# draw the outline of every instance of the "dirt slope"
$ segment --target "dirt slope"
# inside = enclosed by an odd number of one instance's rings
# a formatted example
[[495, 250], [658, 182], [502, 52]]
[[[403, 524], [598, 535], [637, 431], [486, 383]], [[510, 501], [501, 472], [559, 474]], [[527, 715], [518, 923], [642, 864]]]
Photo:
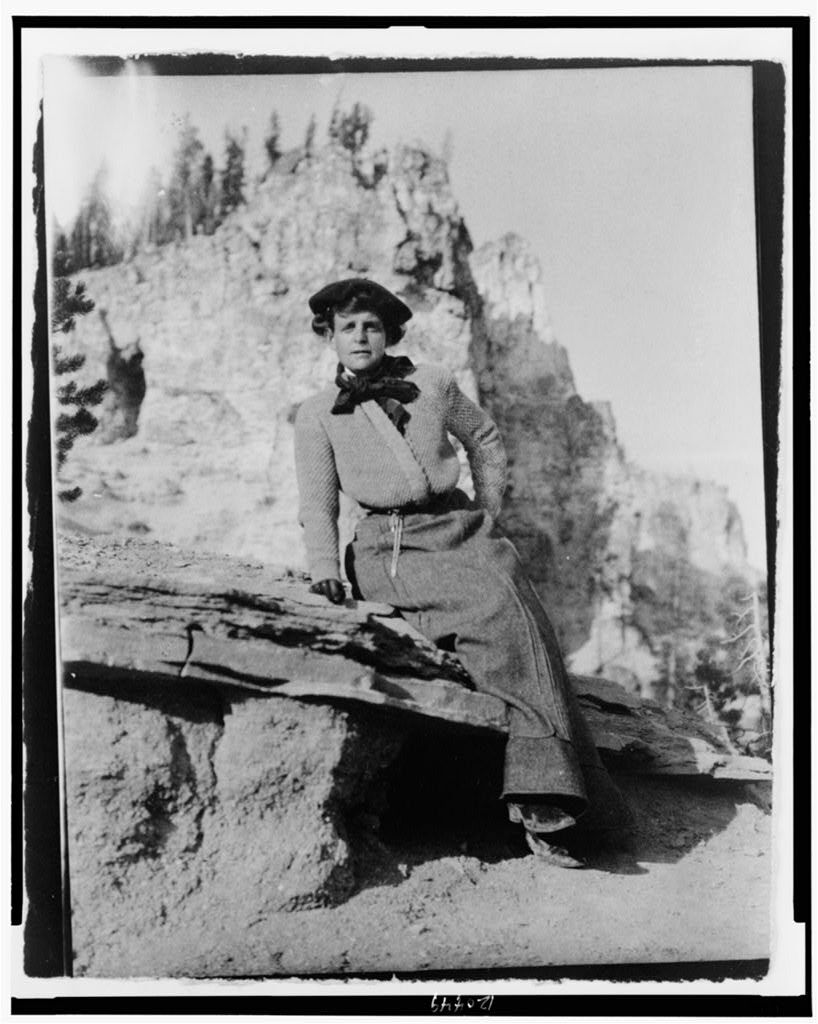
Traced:
[[392, 844], [366, 887], [340, 907], [273, 915], [239, 931], [227, 915], [214, 920], [209, 949], [193, 959], [187, 952], [183, 928], [153, 962], [147, 958], [140, 974], [198, 976], [344, 974], [505, 969], [512, 978], [516, 967], [663, 963], [764, 958], [768, 955], [769, 821], [763, 810], [742, 796], [720, 791], [706, 794], [664, 781], [621, 782], [639, 821], [636, 856], [597, 858], [595, 866], [580, 872], [544, 867], [510, 846], [507, 852], [480, 850], [454, 855], [429, 837]]

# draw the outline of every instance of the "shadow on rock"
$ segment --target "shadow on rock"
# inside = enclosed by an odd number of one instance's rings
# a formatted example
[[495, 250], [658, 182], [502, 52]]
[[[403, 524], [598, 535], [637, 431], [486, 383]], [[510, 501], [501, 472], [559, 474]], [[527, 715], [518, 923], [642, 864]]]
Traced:
[[634, 815], [632, 851], [637, 860], [644, 863], [675, 863], [725, 830], [735, 818], [741, 805], [753, 805], [770, 816], [769, 783], [754, 783], [698, 777], [620, 776], [617, 781]]

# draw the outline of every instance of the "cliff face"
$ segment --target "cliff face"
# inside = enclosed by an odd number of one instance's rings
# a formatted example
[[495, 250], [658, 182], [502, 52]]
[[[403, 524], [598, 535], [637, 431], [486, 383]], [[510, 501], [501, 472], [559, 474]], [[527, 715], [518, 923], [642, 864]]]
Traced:
[[[379, 153], [366, 167], [335, 147], [308, 158], [290, 157], [214, 235], [140, 254], [128, 263], [79, 275], [106, 318], [115, 345], [140, 345], [147, 388], [135, 436], [107, 444], [105, 428], [75, 447], [65, 467], [66, 483], [82, 485], [83, 497], [62, 510], [66, 525], [90, 532], [139, 533], [196, 549], [298, 568], [303, 565], [292, 452], [292, 421], [298, 404], [333, 375], [334, 354], [310, 332], [306, 296], [334, 277], [370, 276], [399, 293], [415, 311], [404, 349], [416, 360], [445, 364], [497, 419], [509, 450], [509, 487], [502, 519], [560, 631], [575, 671], [612, 675], [637, 689], [661, 677], [666, 638], [676, 643], [686, 602], [699, 601], [685, 643], [719, 624], [718, 598], [727, 579], [748, 576], [740, 520], [723, 487], [648, 474], [629, 465], [617, 441], [613, 416], [606, 406], [588, 404], [576, 392], [567, 355], [552, 334], [536, 261], [522, 240], [510, 235], [474, 253], [442, 163], [417, 147], [402, 147], [389, 157]], [[111, 345], [102, 319], [95, 313], [79, 321], [69, 344], [87, 354], [86, 376], [103, 376]], [[344, 511], [342, 541], [349, 533], [350, 511]]]
[[499, 423], [509, 451], [509, 484], [502, 524], [516, 543], [539, 590], [557, 622], [573, 669], [582, 672], [603, 672], [632, 687], [648, 686], [666, 674], [665, 648], [683, 646], [691, 664], [703, 635], [718, 629], [729, 581], [750, 577], [740, 518], [723, 487], [689, 478], [676, 478], [643, 471], [629, 463], [617, 439], [613, 414], [607, 403], [587, 403], [577, 394], [565, 350], [555, 340], [545, 306], [538, 263], [521, 238], [510, 236], [485, 246], [470, 259], [482, 304], [483, 344], [473, 352], [481, 398]]
[[[292, 450], [292, 421], [297, 404], [333, 376], [333, 352], [310, 331], [306, 296], [332, 278], [367, 274], [404, 295], [414, 310], [410, 352], [419, 361], [436, 361], [451, 367], [468, 393], [476, 394], [469, 358], [473, 325], [455, 280], [470, 245], [441, 164], [415, 148], [398, 151], [387, 175], [367, 177], [344, 150], [331, 148], [265, 181], [251, 202], [214, 234], [141, 254], [129, 263], [81, 274], [98, 306], [104, 309], [116, 344], [140, 342], [147, 387], [136, 437], [103, 447], [104, 429], [73, 453], [66, 474], [81, 483], [86, 493], [67, 513], [89, 529], [149, 533], [156, 538], [288, 565], [302, 565]], [[110, 345], [97, 312], [80, 321], [70, 342], [88, 355], [85, 371], [90, 379], [104, 375]]]

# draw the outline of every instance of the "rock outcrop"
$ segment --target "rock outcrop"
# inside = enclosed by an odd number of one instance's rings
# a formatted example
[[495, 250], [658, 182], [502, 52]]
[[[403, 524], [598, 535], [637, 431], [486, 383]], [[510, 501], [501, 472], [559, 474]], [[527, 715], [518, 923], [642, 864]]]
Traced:
[[399, 749], [399, 735], [337, 708], [241, 696], [230, 700], [217, 691], [194, 686], [176, 692], [166, 687], [120, 682], [111, 693], [68, 686], [64, 694], [65, 739], [74, 968], [79, 973], [104, 971], [106, 958], [123, 970], [137, 935], [143, 942], [166, 930], [196, 932], [205, 922], [241, 918], [250, 923], [273, 913], [337, 903], [355, 890], [354, 849], [349, 830], [379, 803], [367, 787]]
[[[424, 812], [435, 821], [449, 792], [484, 819], [483, 833], [496, 829], [505, 707], [493, 697], [475, 693], [457, 660], [425, 641], [385, 607], [351, 601], [339, 608], [308, 592], [306, 580], [220, 556], [208, 558], [140, 540], [105, 545], [63, 538], [61, 604], [67, 819], [75, 973], [81, 975], [165, 974], [168, 954], [189, 965], [201, 957], [208, 973], [229, 973], [237, 937], [287, 911], [337, 905], [401, 853], [384, 847], [379, 824], [384, 814], [401, 812], [390, 804], [387, 777], [399, 755], [405, 762], [391, 793], [409, 792], [404, 812], [423, 818], [414, 786], [433, 752], [435, 734], [443, 750]], [[735, 755], [718, 731], [692, 715], [662, 709], [602, 680], [574, 678], [574, 684], [602, 755], [621, 778], [644, 778], [647, 794], [658, 777], [764, 793], [770, 775], [767, 761]], [[475, 737], [473, 763], [452, 753], [463, 734]], [[420, 740], [422, 765], [412, 760], [412, 744]]]
[[[634, 690], [667, 693], [667, 650], [684, 650], [685, 671], [690, 672], [703, 635], [724, 630], [724, 595], [732, 580], [750, 580], [738, 514], [722, 488], [692, 480], [663, 478], [630, 466], [618, 442], [611, 409], [583, 401], [576, 391], [567, 355], [550, 326], [537, 262], [522, 239], [510, 235], [474, 253], [442, 162], [415, 145], [401, 147], [370, 174], [343, 149], [331, 146], [311, 157], [302, 154], [260, 184], [249, 204], [232, 215], [214, 234], [139, 254], [126, 264], [81, 274], [91, 297], [107, 310], [113, 334], [138, 327], [147, 387], [136, 435], [108, 446], [96, 435], [76, 446], [66, 467], [68, 482], [81, 484], [85, 494], [65, 512], [79, 530], [116, 534], [140, 533], [188, 547], [290, 565], [303, 566], [292, 453], [292, 425], [296, 406], [334, 372], [333, 353], [310, 332], [305, 297], [330, 278], [366, 274], [398, 292], [415, 311], [406, 348], [416, 360], [443, 363], [455, 373], [464, 389], [488, 407], [500, 424], [510, 455], [509, 487], [502, 521], [551, 613], [576, 672], [614, 676]], [[104, 366], [109, 344], [94, 315], [79, 321], [72, 343], [87, 355], [86, 372], [95, 379]], [[342, 541], [348, 536], [353, 508], [343, 512]]]
[[128, 329], [129, 337], [116, 339], [111, 331], [106, 310], [102, 307], [97, 311], [108, 338], [109, 348], [105, 366], [107, 387], [103, 400], [101, 435], [103, 441], [110, 443], [135, 436], [138, 430], [139, 415], [146, 388], [144, 371], [142, 366], [144, 355], [141, 349], [138, 335], [131, 324]]
[[[477, 692], [457, 658], [428, 641], [387, 606], [349, 599], [339, 607], [308, 591], [308, 580], [268, 569], [260, 593], [237, 588], [230, 579], [243, 573], [231, 559], [214, 575], [201, 576], [199, 570], [171, 568], [170, 551], [154, 545], [143, 550], [165, 559], [166, 571], [147, 582], [143, 573], [113, 560], [113, 550], [102, 548], [99, 568], [79, 574], [67, 564], [61, 578], [61, 654], [68, 687], [100, 688], [114, 696], [160, 686], [167, 694], [219, 690], [241, 697], [259, 695], [369, 706], [406, 715], [506, 734], [508, 709], [500, 699]], [[616, 684], [596, 677], [571, 676], [571, 681], [601, 752], [623, 770], [640, 773], [702, 776], [747, 780], [767, 779], [770, 767], [764, 759], [738, 756], [721, 730], [686, 712], [664, 712], [658, 704], [635, 697]]]

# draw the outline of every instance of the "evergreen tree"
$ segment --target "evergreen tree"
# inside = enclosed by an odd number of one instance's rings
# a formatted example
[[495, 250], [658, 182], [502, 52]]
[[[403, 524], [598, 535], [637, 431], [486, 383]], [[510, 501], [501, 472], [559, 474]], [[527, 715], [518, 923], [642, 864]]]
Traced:
[[717, 636], [709, 636], [696, 654], [696, 662], [693, 672], [694, 683], [687, 683], [688, 693], [695, 694], [693, 701], [699, 700], [699, 704], [694, 704], [694, 709], [705, 717], [709, 722], [726, 724], [730, 721], [723, 709], [732, 694], [732, 681], [725, 655]]
[[314, 149], [314, 144], [316, 129], [317, 125], [315, 115], [311, 115], [311, 116], [306, 129], [304, 145], [304, 149], [307, 156], [312, 156]]
[[727, 635], [725, 643], [731, 669], [730, 690], [738, 704], [743, 704], [749, 697], [758, 701], [760, 730], [754, 744], [757, 753], [770, 754], [772, 743], [773, 698], [770, 677], [768, 627], [764, 587], [732, 594], [735, 604], [731, 618], [733, 631]]
[[221, 181], [221, 214], [224, 216], [245, 202], [243, 189], [245, 149], [243, 142], [228, 131], [226, 135], [225, 164]]
[[205, 234], [212, 235], [220, 221], [218, 214], [218, 191], [215, 181], [215, 170], [213, 158], [210, 153], [206, 153], [202, 162], [200, 175], [201, 183], [201, 195], [202, 205], [198, 222]]
[[170, 212], [170, 228], [172, 237], [187, 240], [194, 232], [194, 228], [201, 218], [203, 206], [202, 189], [202, 166], [205, 156], [204, 147], [195, 128], [186, 115], [180, 130], [178, 143], [174, 155], [170, 181], [167, 193]]
[[171, 217], [167, 194], [158, 170], [154, 165], [149, 172], [141, 203], [141, 224], [139, 230], [139, 241], [142, 246], [159, 246], [172, 239], [173, 233], [170, 222]]
[[277, 111], [274, 110], [271, 115], [268, 134], [264, 141], [264, 145], [268, 160], [268, 169], [274, 167], [276, 163], [282, 155], [280, 147], [280, 124]]
[[340, 142], [341, 132], [341, 127], [343, 116], [337, 100], [332, 111], [328, 127], [328, 136], [331, 142]]
[[123, 253], [115, 238], [113, 223], [107, 191], [108, 173], [107, 166], [103, 163], [94, 178], [85, 196], [72, 228], [70, 245], [72, 261], [74, 269], [103, 267], [121, 261]]
[[[74, 378], [57, 387], [57, 401], [61, 406], [73, 408], [73, 412], [61, 412], [56, 421], [57, 469], [61, 469], [77, 437], [90, 434], [97, 428], [98, 421], [88, 408], [100, 404], [107, 386], [102, 378], [89, 387], [80, 387]], [[51, 326], [52, 334], [67, 334], [74, 331], [77, 316], [84, 316], [94, 308], [94, 302], [86, 295], [84, 283], [79, 282], [73, 286], [68, 278], [57, 271], [64, 270], [64, 256], [56, 243], [53, 266]], [[52, 342], [53, 373], [57, 376], [71, 375], [81, 369], [85, 362], [85, 356], [81, 354], [66, 355], [58, 343]], [[57, 492], [62, 501], [75, 501], [82, 493], [81, 488], [77, 487]]]
[[69, 240], [62, 228], [55, 223], [53, 234], [54, 238], [52, 266], [54, 277], [62, 277], [70, 275], [74, 271], [73, 257]]
[[341, 115], [337, 128], [337, 139], [344, 148], [354, 154], [360, 153], [368, 140], [370, 127], [373, 116], [370, 108], [356, 101], [349, 113]]

